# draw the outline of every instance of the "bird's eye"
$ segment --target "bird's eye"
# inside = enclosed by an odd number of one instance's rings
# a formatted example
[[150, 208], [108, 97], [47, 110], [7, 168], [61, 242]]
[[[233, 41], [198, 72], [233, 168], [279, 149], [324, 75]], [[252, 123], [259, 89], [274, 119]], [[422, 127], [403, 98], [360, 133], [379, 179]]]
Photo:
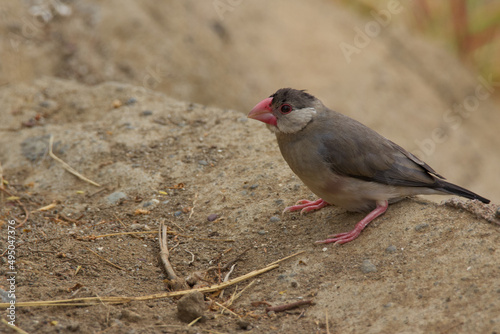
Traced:
[[292, 107], [288, 104], [283, 104], [280, 108], [281, 113], [283, 114], [287, 114], [291, 112], [292, 111]]

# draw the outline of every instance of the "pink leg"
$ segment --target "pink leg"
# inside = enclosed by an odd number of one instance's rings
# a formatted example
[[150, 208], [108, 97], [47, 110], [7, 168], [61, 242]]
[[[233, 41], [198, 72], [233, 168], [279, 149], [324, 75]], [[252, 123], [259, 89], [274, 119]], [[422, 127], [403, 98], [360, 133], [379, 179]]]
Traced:
[[293, 211], [301, 210], [301, 214], [322, 208], [328, 205], [328, 203], [323, 200], [321, 198], [315, 201], [311, 201], [303, 199], [304, 200], [300, 200], [293, 206], [287, 207], [283, 210], [283, 214], [284, 213], [288, 211], [292, 212]]
[[379, 201], [376, 208], [372, 211], [364, 218], [356, 224], [354, 229], [349, 232], [332, 235], [330, 235], [328, 239], [320, 241], [316, 241], [316, 243], [325, 244], [333, 242], [337, 244], [343, 244], [351, 241], [358, 237], [362, 230], [372, 221], [376, 218], [383, 214], [387, 210], [388, 206], [388, 201]]

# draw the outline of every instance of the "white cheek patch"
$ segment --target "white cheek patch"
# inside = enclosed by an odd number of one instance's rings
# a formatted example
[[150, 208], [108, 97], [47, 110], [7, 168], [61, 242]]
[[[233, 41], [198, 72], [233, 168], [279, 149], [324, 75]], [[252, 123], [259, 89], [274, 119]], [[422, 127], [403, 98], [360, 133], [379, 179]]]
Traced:
[[308, 107], [310, 108], [304, 108], [295, 110], [290, 113], [279, 118], [277, 122], [277, 126], [280, 132], [287, 133], [293, 133], [297, 132], [301, 130], [312, 120], [313, 116], [317, 114], [316, 108]]

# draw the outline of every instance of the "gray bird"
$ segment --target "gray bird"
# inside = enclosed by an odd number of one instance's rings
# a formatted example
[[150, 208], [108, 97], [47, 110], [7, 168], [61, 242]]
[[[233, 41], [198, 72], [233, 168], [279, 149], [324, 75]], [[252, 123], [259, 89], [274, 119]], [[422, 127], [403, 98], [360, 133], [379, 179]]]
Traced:
[[401, 147], [359, 122], [344, 115], [329, 109], [318, 99], [302, 90], [283, 88], [259, 103], [249, 112], [248, 117], [264, 122], [271, 131], [275, 133], [280, 150], [285, 160], [293, 171], [313, 193], [320, 197], [317, 201], [300, 200], [293, 206], [287, 207], [283, 212], [301, 210], [301, 213], [319, 209], [329, 204], [335, 205], [350, 211], [371, 211], [350, 232], [333, 235], [316, 243], [329, 243], [333, 242], [341, 244], [354, 240], [369, 223], [387, 210], [389, 204], [408, 196], [420, 194], [452, 194], [487, 203], [491, 201], [466, 189], [448, 182], [428, 165]]

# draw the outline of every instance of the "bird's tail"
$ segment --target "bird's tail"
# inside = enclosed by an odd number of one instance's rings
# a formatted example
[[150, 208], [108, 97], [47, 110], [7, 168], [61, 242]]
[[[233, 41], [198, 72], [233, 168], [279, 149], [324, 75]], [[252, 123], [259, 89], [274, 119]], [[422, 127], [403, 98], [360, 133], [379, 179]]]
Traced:
[[448, 182], [443, 180], [439, 180], [438, 185], [436, 188], [437, 189], [447, 193], [457, 195], [465, 198], [478, 200], [486, 204], [490, 203], [490, 200], [487, 199], [473, 192], [454, 184]]

